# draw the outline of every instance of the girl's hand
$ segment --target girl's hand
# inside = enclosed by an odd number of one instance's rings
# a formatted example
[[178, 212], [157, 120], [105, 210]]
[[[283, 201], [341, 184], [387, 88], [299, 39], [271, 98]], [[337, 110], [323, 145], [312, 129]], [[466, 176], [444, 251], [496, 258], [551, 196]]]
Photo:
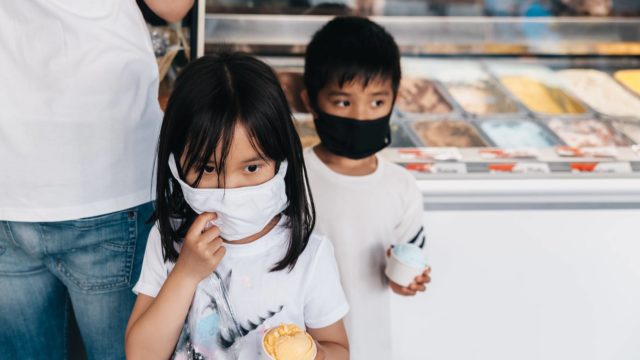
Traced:
[[178, 271], [193, 281], [198, 283], [207, 276], [213, 273], [224, 256], [226, 251], [223, 246], [223, 240], [219, 237], [220, 233], [218, 227], [213, 226], [205, 230], [208, 223], [218, 217], [215, 213], [201, 213], [195, 220], [186, 235], [175, 267]]

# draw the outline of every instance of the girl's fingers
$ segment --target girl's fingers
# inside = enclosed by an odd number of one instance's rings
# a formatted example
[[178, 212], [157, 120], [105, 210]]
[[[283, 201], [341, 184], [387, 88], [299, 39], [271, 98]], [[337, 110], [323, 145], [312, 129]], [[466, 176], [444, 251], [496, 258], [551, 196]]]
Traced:
[[221, 248], [223, 248], [223, 244], [224, 244], [221, 238], [218, 237], [216, 238], [206, 245], [205, 249], [208, 254], [212, 254], [214, 253]]
[[224, 247], [219, 247], [214, 253], [213, 255], [213, 259], [212, 259], [215, 263], [219, 263], [222, 259], [226, 253], [226, 249]]
[[204, 241], [202, 242], [208, 243], [212, 242], [220, 236], [220, 229], [216, 226], [212, 226], [201, 234], [199, 239], [201, 239], [198, 241]]
[[205, 227], [209, 221], [215, 220], [217, 218], [217, 214], [213, 213], [202, 213], [196, 218], [187, 233], [184, 239], [197, 239], [204, 231]]

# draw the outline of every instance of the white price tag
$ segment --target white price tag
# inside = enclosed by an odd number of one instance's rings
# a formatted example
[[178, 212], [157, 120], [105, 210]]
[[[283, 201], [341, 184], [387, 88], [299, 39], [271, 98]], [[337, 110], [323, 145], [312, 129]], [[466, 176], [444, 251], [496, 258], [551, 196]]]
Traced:
[[517, 163], [513, 169], [513, 173], [528, 173], [530, 174], [535, 173], [542, 174], [546, 174], [550, 173], [550, 169], [548, 164], [544, 163]]
[[410, 163], [403, 166], [410, 171], [422, 173], [441, 174], [463, 174], [467, 173], [466, 165], [463, 163]]
[[614, 173], [618, 174], [623, 173], [629, 173], [633, 172], [633, 170], [630, 163], [626, 162], [603, 162], [597, 164], [593, 172], [602, 173]]
[[545, 174], [550, 173], [550, 168], [546, 163], [528, 162], [520, 162], [516, 163], [505, 163], [489, 164], [489, 172], [498, 172], [521, 173], [534, 173]]
[[467, 169], [465, 163], [434, 163], [431, 169], [431, 173], [446, 174], [467, 174]]

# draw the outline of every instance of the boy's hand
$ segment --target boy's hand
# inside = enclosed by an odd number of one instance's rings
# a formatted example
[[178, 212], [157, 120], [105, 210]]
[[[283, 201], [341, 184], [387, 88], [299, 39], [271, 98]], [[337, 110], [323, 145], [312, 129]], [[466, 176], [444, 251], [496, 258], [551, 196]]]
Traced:
[[199, 282], [215, 270], [225, 254], [225, 250], [222, 239], [219, 237], [220, 233], [219, 229], [215, 226], [208, 227], [209, 222], [216, 219], [217, 215], [213, 213], [203, 213], [196, 218], [186, 235], [176, 265], [176, 269], [195, 282]]
[[[426, 284], [430, 283], [431, 280], [430, 275], [431, 268], [429, 266], [423, 273], [415, 278], [413, 283], [406, 287], [400, 285], [388, 279], [389, 283], [389, 286], [396, 294], [404, 296], [415, 296], [418, 292], [422, 292], [426, 291]], [[388, 249], [386, 253], [387, 257], [391, 257], [391, 249]]]
[[420, 275], [415, 278], [413, 283], [406, 287], [400, 285], [389, 280], [389, 286], [396, 294], [404, 296], [415, 296], [418, 292], [422, 292], [426, 291], [426, 284], [430, 283], [431, 280], [430, 275], [431, 268], [429, 267]]

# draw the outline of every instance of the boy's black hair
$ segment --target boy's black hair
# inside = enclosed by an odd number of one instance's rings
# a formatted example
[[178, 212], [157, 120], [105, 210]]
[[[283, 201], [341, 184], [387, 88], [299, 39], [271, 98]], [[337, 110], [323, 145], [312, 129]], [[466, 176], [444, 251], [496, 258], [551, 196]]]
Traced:
[[[154, 219], [157, 223], [161, 236], [164, 260], [176, 262], [178, 255], [174, 245], [182, 240], [197, 215], [185, 201], [179, 183], [172, 177], [168, 164], [169, 155], [173, 154], [177, 162], [184, 156], [185, 161], [181, 169], [196, 169], [199, 175], [192, 186], [197, 186], [204, 171], [204, 166], [213, 156], [218, 169], [224, 174], [224, 164], [229, 152], [236, 125], [243, 125], [250, 136], [251, 143], [261, 156], [275, 161], [277, 169], [284, 160], [288, 160], [288, 169], [285, 178], [288, 206], [283, 213], [288, 216], [291, 236], [286, 254], [271, 270], [276, 271], [294, 267], [299, 256], [305, 248], [315, 223], [315, 210], [308, 184], [307, 172], [304, 163], [301, 144], [295, 128], [286, 98], [274, 72], [268, 65], [246, 54], [234, 53], [221, 53], [216, 55], [203, 57], [188, 65], [179, 75], [165, 112], [158, 145], [156, 204]], [[222, 150], [220, 158], [216, 158], [215, 149], [220, 144]]]
[[316, 32], [306, 49], [304, 79], [306, 89], [312, 106], [316, 106], [318, 92], [330, 82], [337, 81], [340, 86], [357, 78], [362, 78], [365, 87], [373, 79], [391, 79], [394, 94], [397, 93], [401, 77], [400, 54], [398, 47], [393, 37], [381, 26], [364, 17], [342, 16], [333, 19]]

